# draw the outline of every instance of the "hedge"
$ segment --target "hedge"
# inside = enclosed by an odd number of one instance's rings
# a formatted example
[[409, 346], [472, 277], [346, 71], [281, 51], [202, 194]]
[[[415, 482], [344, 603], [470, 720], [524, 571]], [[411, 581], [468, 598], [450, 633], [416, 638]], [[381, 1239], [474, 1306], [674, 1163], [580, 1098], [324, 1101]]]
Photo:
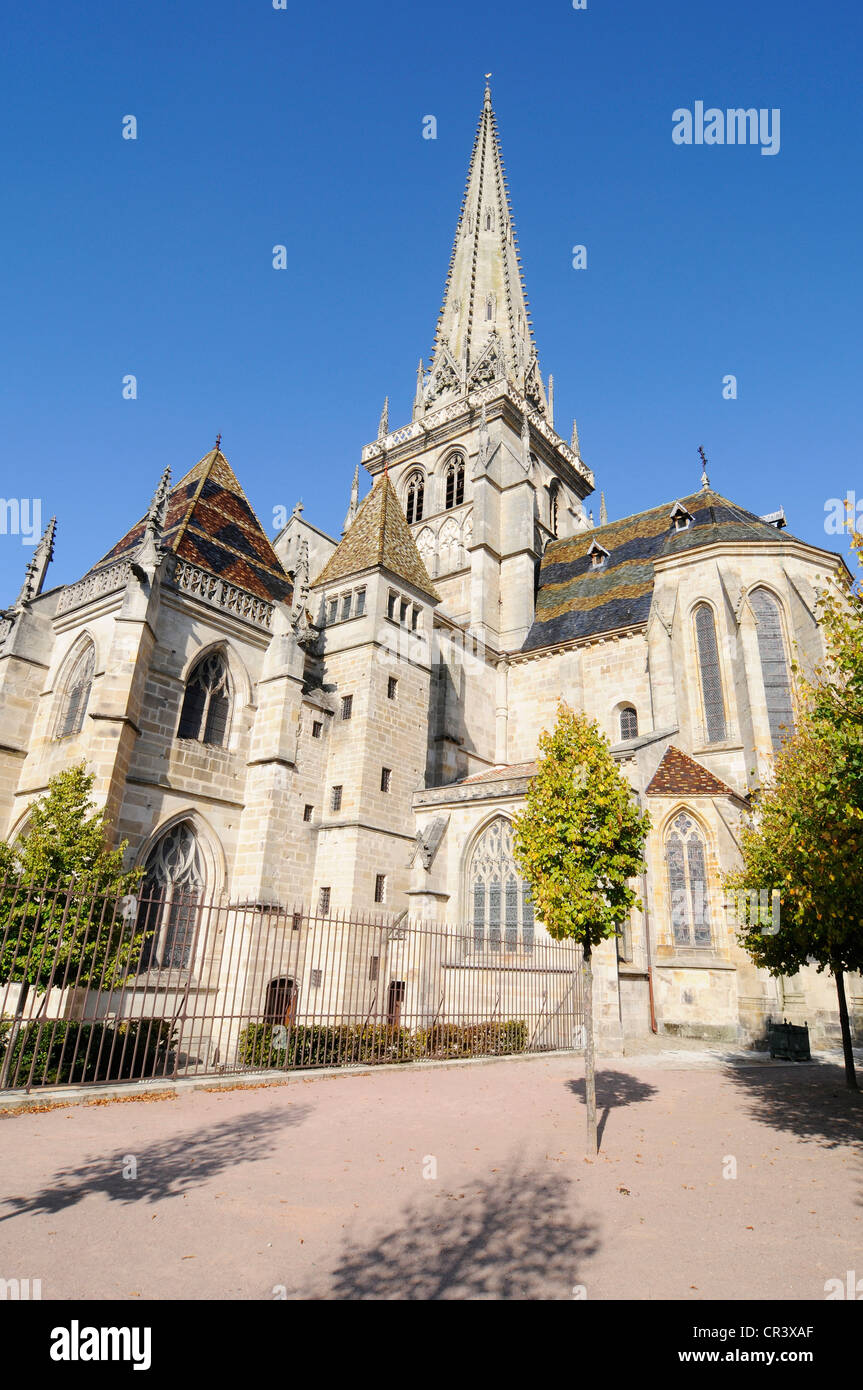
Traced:
[[[173, 1065], [171, 1021], [146, 1018], [118, 1024], [109, 1022], [84, 1023], [76, 1021], [50, 1019], [24, 1022], [15, 1038], [8, 1080], [12, 1086], [76, 1083], [145, 1078], [169, 1074]], [[0, 1025], [0, 1059], [5, 1052], [12, 1021], [5, 1018]]]
[[440, 1059], [490, 1055], [507, 1055], [524, 1051], [527, 1044], [527, 1024], [522, 1019], [501, 1022], [489, 1021], [468, 1025], [445, 1023], [412, 1033], [407, 1029], [384, 1025], [294, 1025], [286, 1029], [263, 1023], [249, 1024], [239, 1035], [239, 1062], [249, 1066], [280, 1069]]

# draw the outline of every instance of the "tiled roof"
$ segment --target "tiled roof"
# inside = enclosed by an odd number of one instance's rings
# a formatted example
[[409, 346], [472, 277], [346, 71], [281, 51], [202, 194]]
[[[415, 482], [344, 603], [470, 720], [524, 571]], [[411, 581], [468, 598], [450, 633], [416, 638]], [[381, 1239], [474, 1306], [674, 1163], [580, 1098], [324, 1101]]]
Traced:
[[646, 795], [666, 796], [689, 795], [732, 796], [739, 800], [743, 799], [727, 785], [702, 765], [673, 745], [668, 746], [646, 790]]
[[[206, 455], [174, 486], [169, 494], [161, 544], [180, 558], [267, 601], [289, 600], [292, 594], [291, 583], [227, 460], [220, 450], [215, 449]], [[113, 549], [92, 568], [90, 573], [96, 572], [131, 554], [140, 543], [144, 532], [146, 518], [142, 518]]]
[[[687, 529], [676, 531], [671, 518], [672, 502], [550, 544], [542, 560], [534, 621], [523, 647], [523, 651], [636, 625], [647, 621], [653, 594], [654, 564], [657, 559], [720, 541], [746, 542], [778, 539], [778, 530], [756, 515], [742, 509], [710, 489], [679, 499], [694, 519]], [[595, 542], [610, 553], [602, 567], [592, 567], [589, 552]]]
[[417, 549], [398, 499], [386, 472], [380, 475], [349, 529], [315, 581], [315, 586], [331, 583], [372, 568], [383, 567], [396, 577], [403, 579], [435, 600], [439, 598]]

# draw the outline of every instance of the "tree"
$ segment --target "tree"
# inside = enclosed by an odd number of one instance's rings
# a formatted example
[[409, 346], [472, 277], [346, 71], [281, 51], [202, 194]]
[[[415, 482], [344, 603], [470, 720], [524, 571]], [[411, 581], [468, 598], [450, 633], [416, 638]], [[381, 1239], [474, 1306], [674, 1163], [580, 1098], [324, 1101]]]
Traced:
[[582, 945], [585, 1019], [585, 1067], [588, 1143], [593, 1154], [597, 1151], [593, 1014], [592, 952], [604, 940], [616, 935], [630, 908], [642, 906], [630, 881], [645, 868], [643, 850], [650, 822], [648, 814], [640, 812], [628, 782], [618, 769], [607, 742], [595, 722], [560, 701], [555, 729], [540, 736], [538, 767], [528, 789], [525, 809], [514, 821], [514, 846], [516, 859], [531, 888], [537, 914], [552, 937], [573, 939]]
[[[832, 974], [836, 982], [847, 1085], [858, 1090], [844, 980], [847, 972], [863, 971], [863, 602], [858, 587], [846, 593], [829, 593], [821, 600], [820, 616], [825, 644], [825, 659], [808, 680], [801, 680], [801, 700], [796, 729], [777, 754], [772, 781], [761, 794], [741, 838], [742, 868], [726, 877], [726, 888], [738, 891], [738, 938], [755, 963], [776, 976], [793, 974], [807, 963]], [[758, 906], [765, 892], [779, 894], [779, 931], [765, 931]], [[860, 557], [861, 538], [855, 536], [855, 547]]]
[[[76, 985], [115, 988], [125, 983], [141, 948], [142, 937], [124, 920], [117, 901], [134, 890], [142, 875], [141, 869], [126, 870], [122, 867], [127, 841], [112, 849], [107, 843], [103, 815], [90, 798], [94, 778], [80, 764], [51, 778], [46, 794], [32, 805], [25, 835], [13, 845], [0, 841], [0, 986], [13, 984], [20, 984], [15, 1020], [21, 1019], [30, 987], [46, 999], [52, 986]], [[6, 1049], [6, 1060], [10, 1060], [17, 1029], [13, 1027]]]

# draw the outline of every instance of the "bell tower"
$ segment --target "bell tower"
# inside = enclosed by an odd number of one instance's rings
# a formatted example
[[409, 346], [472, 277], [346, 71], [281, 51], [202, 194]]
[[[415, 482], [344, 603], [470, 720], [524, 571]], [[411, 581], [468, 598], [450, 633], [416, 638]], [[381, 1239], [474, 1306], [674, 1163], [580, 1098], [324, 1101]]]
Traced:
[[490, 89], [487, 80], [429, 365], [419, 364], [411, 423], [391, 431], [387, 406], [382, 415], [377, 439], [362, 450], [362, 462], [374, 479], [386, 468], [420, 554], [442, 598], [441, 610], [499, 651], [518, 650], [533, 620], [534, 569], [549, 538], [573, 534], [589, 526], [582, 501], [593, 489], [593, 475], [581, 459], [575, 430], [572, 448], [554, 430], [552, 377], [544, 384], [532, 331]]

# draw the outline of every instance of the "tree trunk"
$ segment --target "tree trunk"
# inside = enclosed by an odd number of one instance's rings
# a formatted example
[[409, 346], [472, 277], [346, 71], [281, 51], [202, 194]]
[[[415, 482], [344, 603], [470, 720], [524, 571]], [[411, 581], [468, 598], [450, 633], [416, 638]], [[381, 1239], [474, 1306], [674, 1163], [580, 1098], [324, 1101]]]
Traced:
[[834, 972], [837, 989], [844, 1058], [846, 1085], [853, 1090], [859, 1090], [856, 1075], [849, 1018], [844, 983], [844, 971], [837, 968]]
[[584, 947], [583, 960], [585, 1051], [585, 1088], [587, 1119], [587, 1147], [589, 1155], [594, 1156], [598, 1153], [595, 1084], [595, 1062], [593, 1028], [593, 984], [591, 946], [588, 940]]

